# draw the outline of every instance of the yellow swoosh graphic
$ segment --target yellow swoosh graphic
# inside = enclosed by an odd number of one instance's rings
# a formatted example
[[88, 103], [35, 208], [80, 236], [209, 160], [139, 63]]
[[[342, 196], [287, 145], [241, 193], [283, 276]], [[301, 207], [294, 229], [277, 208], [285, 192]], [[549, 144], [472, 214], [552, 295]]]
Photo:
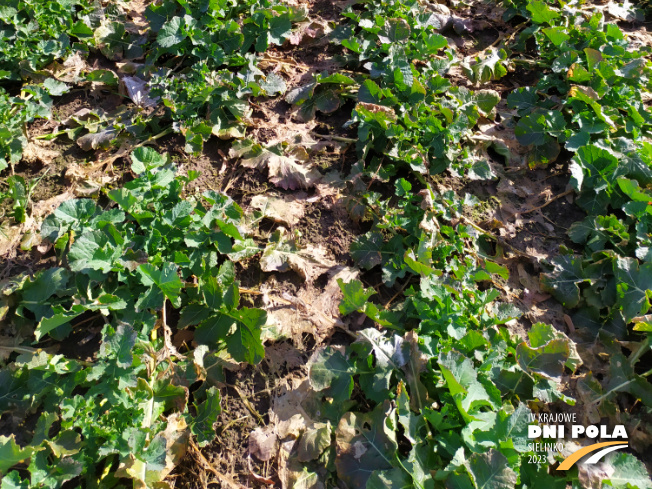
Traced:
[[585, 447], [575, 452], [564, 460], [559, 466], [556, 470], [567, 470], [571, 468], [576, 462], [584, 456], [601, 448], [618, 444], [622, 445], [626, 445], [628, 444], [621, 441], [616, 441], [614, 442], [608, 442], [598, 443], [591, 445]]

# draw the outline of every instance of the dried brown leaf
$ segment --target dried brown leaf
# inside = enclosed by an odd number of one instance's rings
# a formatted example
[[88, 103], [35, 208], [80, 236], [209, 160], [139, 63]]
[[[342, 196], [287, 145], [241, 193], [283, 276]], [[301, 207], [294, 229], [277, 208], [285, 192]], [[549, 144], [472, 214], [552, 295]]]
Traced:
[[149, 88], [147, 82], [136, 76], [124, 76], [121, 80], [121, 88], [123, 87], [126, 94], [135, 104], [141, 107], [155, 107], [157, 104], [158, 96], [155, 100], [149, 97]]
[[290, 195], [284, 195], [280, 198], [262, 195], [256, 195], [251, 202], [251, 206], [262, 211], [265, 216], [270, 218], [277, 222], [283, 223], [289, 226], [295, 226], [305, 214], [306, 206], [307, 194], [300, 192]]
[[277, 449], [277, 443], [278, 439], [272, 424], [265, 427], [259, 427], [250, 434], [248, 447], [249, 453], [261, 461], [267, 461], [276, 455]]
[[45, 165], [52, 164], [53, 160], [61, 156], [61, 152], [49, 149], [43, 145], [33, 141], [29, 141], [23, 151], [23, 159], [28, 163], [40, 162]]

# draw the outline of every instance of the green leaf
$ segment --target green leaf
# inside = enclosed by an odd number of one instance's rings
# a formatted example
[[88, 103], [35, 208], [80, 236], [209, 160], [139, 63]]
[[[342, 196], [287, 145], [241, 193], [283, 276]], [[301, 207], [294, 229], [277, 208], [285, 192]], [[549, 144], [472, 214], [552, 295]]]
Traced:
[[152, 148], [146, 146], [142, 146], [134, 150], [131, 155], [132, 163], [131, 167], [133, 172], [138, 175], [153, 169], [164, 165], [169, 162], [169, 157], [162, 155]]
[[509, 280], [509, 272], [508, 268], [497, 263], [490, 261], [485, 261], [485, 269], [490, 273], [498, 275], [505, 280]]
[[21, 479], [20, 475], [18, 471], [12, 471], [1, 479], [0, 489], [29, 489], [29, 481]]
[[77, 477], [82, 472], [82, 464], [74, 460], [70, 457], [66, 457], [49, 466], [47, 451], [41, 451], [32, 457], [28, 469], [31, 476], [31, 483], [33, 487], [38, 487], [59, 488], [65, 482]]
[[614, 272], [617, 282], [617, 305], [621, 307], [627, 322], [631, 321], [633, 318], [647, 314], [651, 307], [652, 293], [652, 263], [645, 263], [639, 267], [637, 259], [626, 257], [619, 257], [614, 263]]
[[525, 453], [529, 451], [528, 426], [530, 424], [529, 417], [531, 410], [523, 403], [519, 403], [518, 407], [511, 414], [507, 414], [502, 408], [498, 413], [498, 417], [495, 429], [495, 435], [497, 440], [504, 441], [512, 441], [515, 449], [521, 453]]
[[282, 16], [274, 17], [269, 20], [269, 40], [273, 43], [279, 45], [283, 44], [290, 34], [292, 29], [292, 25], [288, 15], [280, 15]]
[[452, 351], [445, 354], [440, 354], [438, 363], [446, 383], [446, 385], [464, 419], [468, 422], [474, 419], [471, 415], [484, 406], [492, 406], [493, 402], [490, 396], [483, 385], [477, 380], [477, 372], [474, 367], [472, 360], [455, 351]]
[[345, 284], [342, 279], [338, 279], [337, 282], [343, 294], [343, 298], [339, 308], [341, 314], [346, 315], [359, 310], [363, 309], [369, 297], [377, 293], [372, 289], [365, 289], [360, 281], [355, 280]]
[[410, 399], [405, 388], [405, 384], [401, 382], [398, 387], [397, 404], [397, 416], [399, 423], [404, 427], [404, 436], [414, 445], [420, 442], [423, 436], [422, 430], [427, 426], [423, 416], [414, 414], [411, 410], [410, 403]]
[[354, 79], [341, 73], [335, 73], [325, 77], [321, 77], [321, 75], [318, 75], [318, 83], [321, 84], [351, 85], [353, 85], [356, 83]]
[[266, 323], [267, 317], [266, 312], [260, 309], [248, 308], [226, 312], [222, 312], [202, 322], [195, 331], [195, 339], [199, 344], [216, 345], [220, 342], [226, 342], [227, 350], [236, 361], [256, 364], [260, 362], [264, 356], [265, 351], [261, 341], [262, 326]]
[[159, 269], [150, 264], [143, 264], [138, 267], [138, 271], [141, 276], [143, 284], [148, 286], [152, 285], [156, 285], [170, 301], [178, 307], [179, 295], [184, 286], [178, 275], [178, 268], [176, 264], [167, 262]]
[[565, 27], [550, 27], [542, 30], [545, 34], [555, 46], [559, 47], [560, 46], [567, 41], [571, 37], [567, 33]]
[[523, 116], [529, 113], [533, 110], [538, 107], [539, 98], [534, 87], [521, 87], [509, 93], [507, 100], [508, 107], [512, 109], [518, 109], [519, 116]]
[[65, 289], [70, 278], [70, 274], [65, 268], [54, 267], [38, 273], [33, 282], [26, 282], [23, 287], [22, 294], [24, 303], [30, 304], [39, 304], [45, 301], [58, 292]]
[[34, 333], [36, 341], [40, 341], [40, 339], [60, 326], [68, 323], [73, 319], [82, 314], [86, 310], [81, 306], [73, 306], [73, 310], [69, 311], [65, 311], [61, 306], [55, 306], [54, 308], [55, 314], [50, 317], [41, 319]]
[[183, 18], [179, 17], [173, 17], [164, 24], [158, 33], [157, 42], [162, 48], [169, 48], [178, 44], [184, 40], [187, 36], [183, 31], [185, 24]]
[[81, 220], [83, 222], [88, 220], [95, 215], [98, 209], [97, 205], [91, 199], [74, 199], [72, 200], [67, 200], [60, 205], [54, 213], [55, 217], [66, 223], [74, 223]]
[[112, 270], [115, 263], [121, 256], [121, 249], [113, 245], [108, 235], [104, 232], [100, 230], [85, 232], [71, 245], [68, 256], [70, 269], [75, 272], [82, 272], [90, 274], [94, 269], [106, 273]]
[[200, 290], [204, 299], [205, 305], [210, 309], [215, 310], [219, 310], [223, 302], [223, 293], [215, 277], [210, 276], [200, 280]]
[[550, 24], [552, 20], [557, 19], [560, 15], [560, 13], [552, 9], [547, 5], [545, 1], [539, 0], [529, 0], [527, 4], [526, 9], [530, 12], [532, 21], [538, 24], [546, 23]]
[[515, 134], [519, 143], [523, 145], [533, 145], [537, 146], [547, 143], [549, 139], [547, 135], [558, 137], [562, 135], [566, 124], [562, 113], [558, 111], [545, 111], [547, 112], [529, 114], [519, 120], [515, 128]]
[[43, 82], [43, 86], [48, 92], [52, 96], [60, 96], [68, 92], [69, 90], [68, 86], [64, 83], [57, 80], [53, 78], [48, 78]]
[[475, 92], [474, 97], [482, 115], [487, 116], [500, 101], [501, 99], [500, 94], [494, 90], [480, 90]]
[[617, 353], [610, 358], [609, 372], [608, 381], [604, 389], [604, 393], [600, 397], [604, 402], [614, 398], [617, 393], [622, 392], [626, 392], [632, 395], [636, 399], [641, 401], [645, 405], [652, 405], [652, 386], [645, 377], [636, 374], [631, 364], [623, 354]]
[[191, 431], [197, 438], [197, 442], [200, 447], [206, 446], [209, 443], [214, 440], [216, 434], [214, 426], [221, 411], [220, 401], [221, 399], [219, 390], [213, 386], [206, 393], [207, 399], [203, 402], [195, 405], [196, 414], [192, 420], [191, 426]]
[[34, 448], [29, 446], [22, 448], [16, 444], [14, 435], [12, 434], [9, 438], [0, 434], [0, 475], [3, 475], [7, 473], [8, 469], [24, 460], [29, 458], [35, 452]]

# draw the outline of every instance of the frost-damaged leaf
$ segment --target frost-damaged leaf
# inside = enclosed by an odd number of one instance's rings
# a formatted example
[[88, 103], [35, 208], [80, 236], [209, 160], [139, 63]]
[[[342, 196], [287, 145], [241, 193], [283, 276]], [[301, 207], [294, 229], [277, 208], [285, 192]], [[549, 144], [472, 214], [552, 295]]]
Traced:
[[314, 91], [317, 85], [314, 81], [308, 84], [298, 87], [292, 90], [286, 95], [285, 100], [287, 103], [295, 105], [300, 105], [309, 99], [314, 95]]
[[278, 438], [273, 425], [269, 425], [264, 427], [259, 427], [249, 435], [248, 448], [249, 453], [261, 461], [268, 461], [276, 455]]
[[102, 344], [100, 350], [100, 356], [106, 358], [110, 354], [115, 356], [117, 365], [122, 368], [127, 368], [132, 365], [133, 360], [132, 349], [137, 338], [137, 334], [131, 325], [120, 324], [116, 329], [115, 334], [107, 335]]
[[591, 278], [587, 278], [581, 256], [562, 255], [554, 258], [552, 261], [554, 268], [552, 272], [541, 274], [541, 281], [542, 290], [550, 293], [566, 307], [573, 308], [577, 306], [580, 300], [580, 292], [579, 285], [586, 282], [590, 282]]
[[371, 345], [376, 361], [376, 365], [382, 369], [390, 368], [398, 370], [407, 363], [410, 353], [409, 344], [406, 343], [401, 336], [394, 334], [391, 340], [378, 330], [372, 328], [368, 328], [359, 332], [360, 339], [356, 342], [366, 342]]
[[326, 423], [316, 423], [305, 431], [302, 435], [299, 441], [298, 452], [298, 460], [301, 462], [308, 462], [318, 458], [331, 444], [331, 428], [330, 421]]
[[384, 489], [388, 488], [397, 489], [412, 489], [416, 487], [411, 476], [402, 468], [395, 468], [389, 470], [379, 471], [377, 470], [372, 473], [366, 484], [366, 489]]
[[430, 358], [421, 352], [419, 345], [419, 339], [417, 335], [414, 331], [410, 331], [405, 336], [405, 340], [410, 347], [408, 361], [403, 367], [410, 390], [410, 406], [414, 412], [421, 412], [421, 409], [426, 405], [428, 398], [428, 392], [420, 377], [423, 370], [425, 370]]
[[353, 378], [352, 376], [355, 372], [355, 367], [343, 354], [329, 347], [317, 351], [310, 360], [309, 365], [310, 384], [315, 391], [322, 391], [329, 388], [329, 395], [338, 402], [341, 402], [349, 399], [353, 388]]
[[547, 138], [546, 143], [538, 146], [534, 146], [528, 153], [526, 159], [530, 168], [533, 169], [547, 166], [556, 161], [562, 149], [556, 139]]
[[633, 455], [628, 453], [618, 453], [605, 460], [606, 464], [613, 469], [613, 474], [604, 481], [615, 489], [630, 489], [634, 488], [643, 489], [648, 489], [652, 488], [652, 481], [646, 469], [644, 464]]
[[119, 22], [112, 22], [107, 16], [98, 28], [94, 31], [95, 44], [106, 57], [113, 60], [119, 60], [123, 55], [125, 43], [125, 28], [123, 24]]
[[382, 44], [387, 44], [403, 41], [409, 38], [410, 34], [410, 27], [406, 20], [398, 18], [394, 18], [392, 19], [387, 19], [383, 28], [378, 34], [378, 38]]
[[466, 175], [470, 180], [491, 180], [497, 178], [497, 175], [493, 171], [487, 159], [481, 158], [483, 159], [476, 159], [468, 169]]
[[242, 165], [248, 168], [255, 168], [261, 170], [267, 168], [270, 181], [280, 188], [295, 190], [299, 188], [307, 189], [313, 187], [321, 178], [321, 174], [308, 163], [308, 153], [300, 146], [289, 148], [280, 143], [266, 148], [249, 140], [234, 145], [230, 152], [230, 157], [240, 157]]
[[[165, 468], [162, 474], [165, 478], [178, 464], [182, 460], [186, 453], [189, 439], [189, 433], [186, 421], [182, 415], [178, 413], [174, 413], [167, 418], [167, 425], [163, 435], [166, 441], [166, 457]], [[208, 392], [209, 397], [211, 394], [211, 388]], [[199, 415], [199, 408], [197, 412]]]
[[277, 94], [283, 94], [287, 90], [287, 86], [284, 80], [281, 76], [273, 72], [266, 75], [264, 79], [260, 81], [260, 86], [265, 92], [266, 96], [271, 96]]
[[341, 419], [336, 430], [336, 458], [335, 462], [338, 476], [348, 487], [365, 487], [373, 471], [392, 470], [398, 446], [394, 432], [387, 427], [388, 419], [395, 427], [395, 417], [389, 400], [385, 400], [383, 404], [379, 404], [371, 413], [361, 413], [347, 412]]
[[575, 343], [569, 339], [567, 335], [548, 324], [540, 323], [533, 324], [528, 333], [531, 348], [539, 348], [547, 344], [552, 340], [559, 339], [568, 342], [569, 348], [569, 357], [565, 364], [565, 366], [572, 370], [573, 372], [582, 365], [582, 361], [577, 350]]
[[60, 96], [68, 92], [70, 90], [66, 84], [56, 80], [53, 78], [49, 78], [44, 81], [43, 86], [48, 92], [51, 96]]
[[553, 339], [553, 340], [538, 348], [532, 348], [523, 342], [517, 346], [516, 351], [517, 360], [522, 369], [529, 373], [536, 373], [545, 376], [554, 380], [559, 380], [563, 372], [565, 363], [567, 362], [570, 356], [569, 339]]
[[473, 480], [475, 487], [479, 489], [511, 489], [516, 486], [517, 476], [504, 455], [497, 450], [491, 449], [489, 452], [480, 454], [473, 454], [468, 461], [464, 462], [466, 467]]
[[358, 264], [368, 270], [381, 263], [382, 261], [382, 254], [383, 238], [381, 234], [377, 232], [370, 232], [357, 240], [351, 244], [351, 256]]
[[[640, 21], [644, 19], [644, 14], [636, 5], [628, 0], [625, 0], [622, 5], [614, 1], [609, 1], [607, 8], [609, 14], [618, 19], [630, 22]], [[640, 5], [646, 5], [644, 2]]]

